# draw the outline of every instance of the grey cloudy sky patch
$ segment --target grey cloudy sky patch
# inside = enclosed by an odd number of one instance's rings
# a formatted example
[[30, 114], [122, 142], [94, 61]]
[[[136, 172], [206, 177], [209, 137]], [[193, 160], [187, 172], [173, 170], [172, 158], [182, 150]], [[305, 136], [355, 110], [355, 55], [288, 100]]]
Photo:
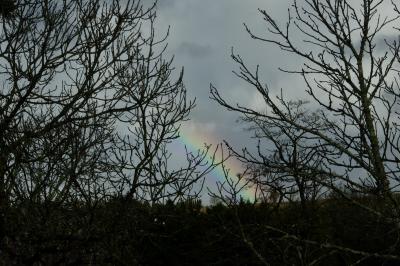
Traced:
[[169, 8], [173, 7], [176, 1], [177, 0], [158, 0], [158, 3], [157, 4], [159, 8]]
[[378, 37], [375, 43], [376, 45], [376, 49], [379, 51], [387, 51], [388, 47], [388, 43], [389, 45], [393, 45], [394, 40], [395, 41], [398, 43], [400, 39], [400, 37], [398, 33], [394, 33], [390, 34], [385, 34]]
[[186, 54], [192, 57], [204, 58], [212, 54], [212, 49], [210, 45], [203, 45], [196, 43], [191, 42], [187, 42], [185, 41], [180, 44], [177, 50], [179, 51], [179, 53], [183, 55]]
[[[220, 88], [224, 95], [235, 101], [240, 101], [244, 104], [251, 104], [255, 98], [253, 91], [246, 90], [246, 84], [233, 76], [232, 70], [236, 67], [230, 57], [231, 46], [235, 48], [235, 52], [239, 53], [252, 65], [261, 64], [266, 72], [271, 72], [269, 82], [276, 83], [280, 75], [272, 63], [278, 61], [274, 52], [267, 52], [264, 46], [251, 39], [244, 29], [243, 21], [258, 30], [264, 30], [258, 8], [275, 8], [280, 5], [281, 17], [286, 17], [287, 5], [286, 1], [274, 1], [270, 4], [262, 0], [250, 0], [246, 1], [236, 0], [221, 0], [217, 1], [211, 0], [159, 0], [158, 23], [161, 31], [166, 30], [170, 24], [169, 52], [175, 55], [175, 66], [185, 66], [185, 82], [190, 96], [197, 98], [197, 107], [192, 114], [192, 121], [207, 122], [212, 117], [221, 128], [225, 125], [238, 131], [235, 122], [237, 118], [237, 114], [226, 112], [214, 102], [209, 99], [209, 84], [211, 83]], [[280, 13], [275, 10], [276, 15]], [[270, 47], [270, 51], [275, 49]]]

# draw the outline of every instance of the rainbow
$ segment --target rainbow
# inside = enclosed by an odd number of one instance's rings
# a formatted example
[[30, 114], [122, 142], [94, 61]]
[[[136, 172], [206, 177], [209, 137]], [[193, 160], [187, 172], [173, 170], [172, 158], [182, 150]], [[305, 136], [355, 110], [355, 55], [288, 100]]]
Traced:
[[[192, 152], [196, 152], [200, 149], [204, 149], [206, 144], [208, 145], [210, 144], [214, 147], [222, 142], [222, 140], [214, 135], [205, 130], [196, 129], [192, 130], [188, 130], [183, 127], [180, 132], [180, 136], [179, 140], [186, 146], [187, 150]], [[233, 180], [237, 181], [237, 174], [242, 173], [244, 169], [239, 161], [232, 158], [230, 158], [224, 163], [225, 169], [229, 169], [229, 175]], [[214, 169], [211, 175], [213, 179], [212, 181], [208, 180], [210, 184], [217, 182], [217, 181], [221, 182], [225, 181], [225, 174], [223, 169], [221, 165]], [[242, 190], [241, 194], [242, 198], [246, 200], [250, 200], [250, 202], [254, 202], [255, 196], [255, 188], [252, 187]], [[216, 152], [215, 157], [216, 162], [223, 160], [221, 152]]]

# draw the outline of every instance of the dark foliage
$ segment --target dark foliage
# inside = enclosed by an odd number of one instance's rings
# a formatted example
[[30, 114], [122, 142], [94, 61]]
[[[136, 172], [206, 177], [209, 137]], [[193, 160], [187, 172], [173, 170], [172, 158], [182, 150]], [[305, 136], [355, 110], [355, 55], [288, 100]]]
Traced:
[[1, 0], [0, 3], [0, 15], [6, 18], [8, 18], [12, 16], [12, 14], [16, 9], [16, 4], [15, 0]]
[[[325, 248], [309, 242], [301, 242], [304, 239], [321, 243], [327, 242], [338, 243], [343, 247], [371, 253], [380, 252], [398, 254], [399, 250], [387, 250], [397, 239], [391, 232], [394, 225], [377, 220], [369, 213], [342, 200], [327, 199], [318, 203], [308, 220], [303, 217], [296, 202], [273, 210], [269, 204], [256, 205], [243, 202], [235, 206], [227, 207], [221, 204], [204, 209], [198, 201], [188, 201], [176, 204], [171, 202], [151, 206], [146, 203], [114, 199], [92, 207], [77, 204], [73, 206], [58, 206], [50, 204], [36, 204], [24, 203], [11, 207], [6, 218], [11, 233], [7, 239], [9, 249], [1, 253], [1, 264], [60, 265], [161, 265], [173, 265], [260, 265], [259, 261], [243, 240], [243, 232], [270, 265], [301, 265], [302, 261], [298, 260], [298, 252], [307, 253], [308, 263], [315, 261], [315, 265], [348, 265], [357, 261], [363, 257], [343, 250]], [[361, 265], [395, 265], [399, 262], [375, 258], [363, 258]], [[289, 234], [295, 235], [299, 238], [293, 239]], [[237, 220], [241, 221], [241, 228], [237, 224]], [[377, 204], [371, 201], [365, 204]]]

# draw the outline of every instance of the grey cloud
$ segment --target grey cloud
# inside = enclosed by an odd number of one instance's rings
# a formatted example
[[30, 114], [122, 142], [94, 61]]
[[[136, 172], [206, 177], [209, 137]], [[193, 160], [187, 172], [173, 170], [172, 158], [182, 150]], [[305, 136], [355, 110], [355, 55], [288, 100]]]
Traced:
[[205, 57], [211, 54], [212, 53], [212, 49], [210, 45], [203, 45], [191, 42], [184, 42], [180, 44], [177, 49], [180, 54], [184, 54], [189, 55], [189, 56], [198, 58], [199, 57]]
[[157, 5], [157, 7], [162, 9], [163, 8], [170, 8], [174, 7], [175, 3], [175, 0], [158, 0]]
[[379, 36], [376, 40], [376, 49], [379, 51], [387, 51], [388, 49], [388, 44], [391, 45], [392, 45], [395, 40], [398, 44], [400, 37], [398, 33], [396, 34], [388, 34], [381, 36]]

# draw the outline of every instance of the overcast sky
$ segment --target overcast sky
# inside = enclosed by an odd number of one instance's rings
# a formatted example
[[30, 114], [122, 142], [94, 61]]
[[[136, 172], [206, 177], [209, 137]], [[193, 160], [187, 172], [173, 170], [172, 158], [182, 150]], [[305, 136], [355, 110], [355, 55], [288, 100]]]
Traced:
[[[281, 88], [292, 88], [291, 96], [305, 97], [304, 93], [293, 89], [295, 84], [299, 84], [300, 77], [287, 75], [279, 71], [277, 67], [289, 67], [294, 65], [294, 58], [282, 52], [274, 46], [251, 39], [249, 35], [245, 30], [243, 23], [247, 24], [255, 33], [266, 34], [266, 26], [258, 9], [263, 9], [272, 13], [279, 23], [285, 24], [288, 16], [287, 10], [292, 0], [158, 0], [158, 18], [156, 26], [160, 33], [165, 32], [170, 25], [170, 34], [168, 40], [168, 54], [175, 56], [174, 65], [178, 68], [184, 66], [184, 79], [189, 96], [196, 99], [197, 105], [191, 114], [191, 120], [183, 125], [182, 132], [183, 136], [191, 136], [197, 138], [195, 142], [213, 144], [226, 140], [236, 148], [240, 149], [247, 146], [251, 149], [256, 147], [256, 142], [251, 137], [251, 133], [243, 130], [246, 125], [237, 123], [239, 113], [229, 112], [210, 99], [210, 83], [217, 87], [222, 95], [231, 102], [239, 102], [242, 106], [257, 107], [262, 107], [262, 101], [259, 94], [247, 84], [233, 75], [232, 70], [237, 70], [238, 66], [231, 59], [231, 48], [243, 58], [249, 66], [254, 67], [259, 63], [264, 81], [268, 84], [273, 92], [279, 92]], [[206, 180], [206, 186], [215, 189], [215, 181], [221, 181], [221, 175], [214, 171]], [[226, 164], [233, 176], [240, 170], [238, 162], [231, 161]], [[182, 153], [182, 142], [178, 142], [179, 146], [172, 147], [170, 151], [176, 154]], [[203, 200], [207, 201], [207, 196], [203, 196]]]
[[[255, 144], [250, 139], [250, 133], [243, 130], [244, 125], [236, 122], [240, 114], [227, 111], [210, 99], [210, 82], [219, 89], [221, 95], [231, 102], [250, 107], [262, 107], [262, 101], [259, 94], [245, 83], [233, 75], [232, 70], [239, 69], [230, 57], [232, 46], [235, 53], [240, 54], [248, 66], [253, 67], [260, 64], [260, 74], [262, 78], [268, 85], [273, 93], [277, 93], [282, 89], [285, 95], [293, 99], [306, 99], [304, 82], [299, 76], [282, 73], [277, 68], [292, 68], [301, 64], [301, 60], [280, 50], [272, 45], [255, 40], [250, 38], [243, 25], [244, 22], [258, 35], [269, 36], [263, 18], [258, 9], [264, 9], [275, 18], [278, 24], [285, 25], [292, 0], [158, 0], [158, 20], [156, 27], [159, 32], [165, 32], [170, 27], [168, 54], [175, 56], [174, 65], [178, 68], [184, 66], [185, 71], [184, 78], [189, 97], [197, 99], [197, 106], [191, 115], [191, 120], [184, 125], [183, 134], [189, 135], [198, 132], [206, 136], [213, 136], [213, 140], [220, 141], [227, 140], [238, 148]], [[383, 37], [390, 36], [390, 32], [384, 33]], [[291, 32], [295, 38], [298, 32]], [[212, 139], [204, 139], [205, 143]]]
[[257, 32], [265, 31], [262, 16], [258, 13], [258, 8], [270, 10], [278, 17], [283, 19], [287, 17], [288, 1], [238, 0], [159, 0], [157, 29], [161, 32], [166, 31], [168, 26], [170, 26], [169, 46], [168, 53], [175, 55], [175, 66], [179, 67], [184, 66], [185, 72], [184, 79], [190, 98], [197, 98], [197, 106], [191, 115], [191, 121], [185, 124], [184, 130], [186, 135], [193, 131], [205, 131], [203, 135], [211, 135], [220, 141], [226, 139], [238, 144], [248, 138], [249, 134], [242, 131], [243, 126], [236, 123], [238, 113], [230, 113], [210, 99], [209, 87], [210, 83], [216, 86], [226, 98], [234, 102], [239, 101], [243, 105], [256, 106], [262, 102], [256, 93], [232, 74], [232, 70], [238, 68], [230, 58], [231, 47], [245, 58], [249, 65], [261, 64], [263, 76], [271, 87], [280, 87], [289, 85], [294, 80], [278, 72], [277, 67], [286, 65], [289, 63], [276, 48], [252, 40], [244, 30], [244, 22]]

